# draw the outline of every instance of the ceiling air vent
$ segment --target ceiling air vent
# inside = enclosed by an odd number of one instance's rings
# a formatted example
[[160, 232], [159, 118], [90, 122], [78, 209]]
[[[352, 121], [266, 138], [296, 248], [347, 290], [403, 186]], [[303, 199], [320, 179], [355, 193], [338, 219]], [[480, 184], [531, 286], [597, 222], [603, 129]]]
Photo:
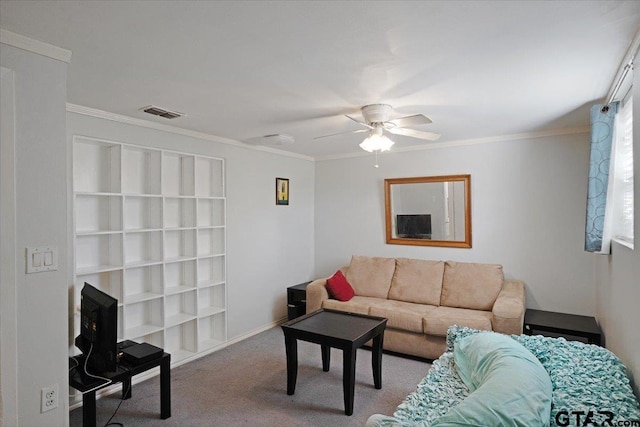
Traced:
[[170, 111], [166, 109], [151, 105], [144, 107], [140, 108], [140, 111], [150, 114], [162, 117], [169, 119], [173, 119], [175, 118], [184, 116], [185, 114], [178, 112]]

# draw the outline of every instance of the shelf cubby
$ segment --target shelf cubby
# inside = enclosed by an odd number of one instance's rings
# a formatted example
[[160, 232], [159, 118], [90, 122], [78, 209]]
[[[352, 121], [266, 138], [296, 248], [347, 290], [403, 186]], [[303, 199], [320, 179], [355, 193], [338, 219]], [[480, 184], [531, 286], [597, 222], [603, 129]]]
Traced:
[[202, 157], [197, 157], [195, 160], [195, 194], [199, 197], [224, 197], [224, 192], [223, 165], [222, 160]]
[[225, 256], [211, 256], [198, 259], [198, 285], [201, 287], [224, 282], [225, 274]]
[[132, 231], [153, 230], [162, 228], [162, 198], [158, 196], [136, 196], [126, 195], [124, 201], [124, 222], [126, 231]]
[[119, 303], [123, 303], [123, 270], [120, 269], [116, 270], [76, 276], [76, 295], [74, 299], [75, 304], [79, 307], [80, 301], [80, 292], [85, 283], [89, 284], [117, 299]]
[[195, 156], [171, 152], [165, 152], [163, 156], [162, 181], [162, 193], [168, 196], [194, 196], [194, 178], [195, 180], [194, 168]]
[[195, 228], [190, 230], [166, 230], [164, 234], [165, 260], [170, 261], [176, 261], [178, 260], [195, 258], [196, 254], [196, 232]]
[[166, 263], [165, 266], [165, 294], [169, 295], [189, 290], [195, 288], [196, 284], [196, 260], [191, 260], [189, 261], [185, 261]]
[[122, 250], [122, 233], [115, 233], [113, 234], [81, 235], [76, 236], [76, 273], [80, 275], [112, 270], [122, 267], [123, 263]]
[[124, 294], [124, 302], [128, 304], [135, 303], [160, 297], [164, 294], [163, 277], [162, 265], [157, 264], [140, 267], [126, 269], [124, 273], [125, 282], [127, 285]]
[[202, 351], [213, 348], [222, 344], [226, 341], [226, 320], [225, 313], [218, 313], [213, 315], [200, 318], [198, 322], [199, 338], [200, 346], [199, 350]]
[[161, 194], [161, 186], [160, 173], [161, 167], [160, 163], [161, 159], [161, 152], [157, 150], [152, 150], [129, 146], [123, 146], [122, 165], [122, 192], [126, 194], [146, 194], [157, 195]]
[[205, 256], [220, 255], [225, 253], [225, 236], [224, 229], [220, 228], [207, 228], [198, 230], [198, 256]]
[[162, 231], [141, 231], [139, 232], [130, 232], [125, 234], [125, 265], [128, 267], [134, 267], [158, 263], [162, 261]]
[[196, 290], [185, 292], [167, 296], [165, 302], [165, 327], [171, 327], [195, 319], [196, 315]]
[[177, 197], [165, 197], [164, 202], [164, 228], [181, 228], [196, 227], [196, 218], [195, 199], [193, 198]]
[[74, 137], [73, 154], [73, 187], [74, 192], [108, 193], [121, 193], [121, 145], [117, 144], [101, 142], [96, 140]]
[[199, 198], [197, 202], [198, 205], [197, 210], [197, 227], [220, 227], [225, 225], [225, 203], [224, 199], [217, 199], [209, 198], [211, 199]]
[[122, 231], [122, 226], [121, 216], [122, 214], [122, 196], [98, 194], [76, 194], [75, 199], [75, 228], [77, 234], [83, 234]]
[[206, 317], [215, 314], [224, 312], [226, 307], [225, 290], [225, 284], [217, 284], [219, 285], [209, 286], [204, 288], [200, 288], [198, 292], [198, 317]]
[[197, 340], [197, 335], [196, 320], [191, 320], [191, 321], [167, 328], [165, 331], [165, 351], [169, 352], [172, 356], [172, 360], [178, 361], [192, 356], [198, 351]]
[[158, 332], [163, 329], [163, 297], [132, 304], [127, 304], [124, 313], [124, 325], [125, 329], [124, 334], [127, 339], [133, 339]]
[[153, 333], [137, 337], [132, 337], [135, 342], [142, 343], [147, 343], [155, 346], [161, 348], [165, 349], [163, 335], [163, 331], [158, 331]]

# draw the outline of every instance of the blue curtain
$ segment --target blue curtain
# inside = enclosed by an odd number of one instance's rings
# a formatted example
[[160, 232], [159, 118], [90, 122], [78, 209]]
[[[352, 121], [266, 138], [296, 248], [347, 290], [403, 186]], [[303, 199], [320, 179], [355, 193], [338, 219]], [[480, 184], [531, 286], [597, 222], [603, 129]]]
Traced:
[[610, 253], [610, 237], [608, 231], [607, 199], [609, 183], [609, 173], [611, 157], [611, 152], [614, 130], [614, 121], [618, 106], [618, 102], [607, 105], [594, 105], [591, 109], [590, 119], [591, 123], [591, 142], [589, 172], [585, 234], [585, 251], [606, 254]]

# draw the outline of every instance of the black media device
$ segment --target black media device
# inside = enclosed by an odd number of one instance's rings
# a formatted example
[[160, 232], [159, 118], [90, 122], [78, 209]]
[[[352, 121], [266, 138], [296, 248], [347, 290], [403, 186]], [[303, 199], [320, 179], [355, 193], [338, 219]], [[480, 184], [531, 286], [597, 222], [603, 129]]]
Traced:
[[87, 368], [96, 373], [115, 371], [117, 362], [117, 323], [117, 299], [116, 299], [85, 282], [84, 286], [81, 292], [81, 333], [75, 340], [76, 345], [87, 359]]
[[401, 214], [396, 216], [397, 237], [404, 238], [415, 238], [430, 239], [432, 234], [431, 225], [431, 214]]
[[147, 343], [141, 343], [126, 347], [122, 350], [123, 354], [124, 360], [134, 365], [139, 365], [160, 357], [163, 353], [163, 349], [157, 347]]

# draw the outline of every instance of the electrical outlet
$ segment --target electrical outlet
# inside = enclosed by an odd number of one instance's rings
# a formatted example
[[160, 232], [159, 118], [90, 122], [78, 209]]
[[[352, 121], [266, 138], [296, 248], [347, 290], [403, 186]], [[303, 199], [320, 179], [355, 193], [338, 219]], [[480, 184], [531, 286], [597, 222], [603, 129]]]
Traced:
[[42, 388], [41, 393], [41, 413], [54, 409], [58, 407], [58, 385], [56, 384], [48, 387]]

